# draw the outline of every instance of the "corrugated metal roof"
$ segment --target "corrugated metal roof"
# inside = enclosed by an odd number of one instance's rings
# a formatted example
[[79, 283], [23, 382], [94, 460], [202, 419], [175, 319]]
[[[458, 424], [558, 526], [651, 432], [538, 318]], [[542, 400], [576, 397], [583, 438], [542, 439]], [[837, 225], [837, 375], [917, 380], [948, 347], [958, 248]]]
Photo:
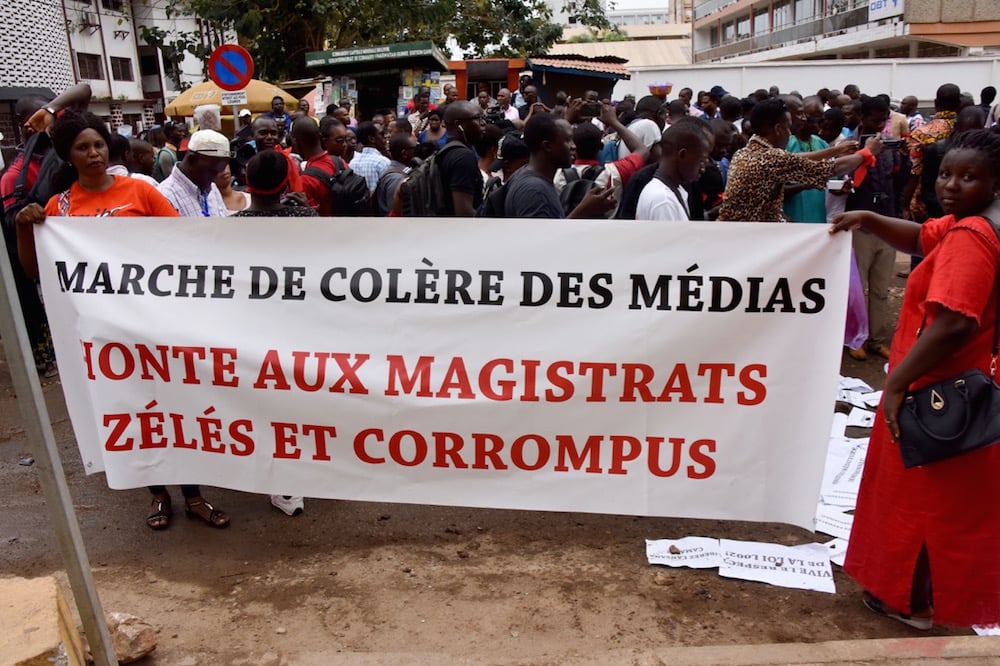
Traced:
[[664, 40], [638, 40], [614, 42], [597, 42], [558, 44], [551, 47], [546, 57], [556, 58], [569, 54], [577, 54], [590, 57], [615, 56], [627, 60], [627, 68], [633, 71], [638, 68], [689, 65], [691, 61], [691, 41], [687, 39], [668, 39]]
[[614, 62], [621, 59], [616, 57], [599, 60], [593, 60], [575, 53], [566, 53], [562, 58], [546, 56], [542, 57], [529, 57], [527, 63], [530, 70], [537, 66], [561, 69], [573, 69], [610, 74], [624, 78], [630, 78], [630, 73], [622, 62]]

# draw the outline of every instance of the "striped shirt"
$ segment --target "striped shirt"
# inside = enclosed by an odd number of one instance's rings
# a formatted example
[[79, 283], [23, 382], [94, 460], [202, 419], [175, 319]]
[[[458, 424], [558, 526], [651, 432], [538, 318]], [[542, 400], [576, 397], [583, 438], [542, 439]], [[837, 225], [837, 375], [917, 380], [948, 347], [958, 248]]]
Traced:
[[383, 155], [374, 147], [366, 146], [361, 152], [356, 154], [349, 164], [352, 170], [365, 178], [370, 191], [375, 191], [379, 178], [384, 170], [389, 166], [390, 160]]
[[210, 185], [210, 189], [206, 192], [202, 192], [183, 172], [180, 168], [174, 168], [170, 174], [158, 187], [159, 191], [183, 217], [227, 217], [226, 207], [220, 192], [214, 182]]

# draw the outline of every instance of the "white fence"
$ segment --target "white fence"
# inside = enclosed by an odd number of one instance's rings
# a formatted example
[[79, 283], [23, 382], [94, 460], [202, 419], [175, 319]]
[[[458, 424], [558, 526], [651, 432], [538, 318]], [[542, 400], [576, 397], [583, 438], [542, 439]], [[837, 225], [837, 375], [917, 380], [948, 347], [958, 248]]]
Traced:
[[630, 93], [640, 97], [648, 94], [648, 86], [654, 83], [671, 82], [674, 86], [670, 98], [674, 98], [681, 88], [690, 87], [696, 92], [720, 85], [737, 96], [745, 96], [757, 89], [777, 85], [782, 92], [798, 91], [804, 95], [813, 94], [822, 87], [841, 89], [849, 83], [857, 84], [864, 93], [887, 93], [895, 100], [907, 95], [917, 95], [922, 107], [932, 107], [936, 88], [943, 83], [954, 83], [964, 91], [972, 93], [978, 103], [980, 89], [1000, 82], [1000, 58], [990, 57], [793, 61], [713, 65], [630, 68], [632, 79], [618, 82], [613, 92], [617, 100]]

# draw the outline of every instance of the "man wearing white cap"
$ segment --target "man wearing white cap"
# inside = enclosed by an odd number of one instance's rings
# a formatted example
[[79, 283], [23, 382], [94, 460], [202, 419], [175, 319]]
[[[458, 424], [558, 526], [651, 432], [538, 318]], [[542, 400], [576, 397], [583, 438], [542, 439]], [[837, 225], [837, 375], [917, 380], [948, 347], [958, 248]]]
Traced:
[[213, 130], [200, 130], [191, 136], [185, 157], [159, 186], [158, 190], [164, 195], [181, 215], [187, 217], [226, 217], [225, 203], [214, 181], [229, 163], [230, 153], [229, 140], [222, 134]]
[[238, 116], [240, 126], [235, 135], [234, 140], [234, 151], [249, 141], [252, 137], [252, 114], [249, 109], [245, 108], [239, 111]]

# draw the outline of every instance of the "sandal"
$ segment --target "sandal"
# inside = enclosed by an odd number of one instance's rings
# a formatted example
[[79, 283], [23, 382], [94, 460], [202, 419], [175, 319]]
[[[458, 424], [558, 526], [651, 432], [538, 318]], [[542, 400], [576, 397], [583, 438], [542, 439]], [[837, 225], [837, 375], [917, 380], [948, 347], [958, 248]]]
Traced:
[[930, 630], [933, 626], [933, 616], [927, 617], [905, 614], [893, 610], [878, 598], [866, 590], [863, 594], [862, 601], [867, 608], [877, 614], [896, 620], [916, 629], [923, 631]]
[[[229, 526], [230, 520], [229, 516], [223, 511], [215, 509], [211, 504], [204, 500], [199, 500], [194, 502], [185, 502], [185, 512], [188, 518], [192, 519], [196, 518], [201, 520], [210, 526], [217, 528], [224, 528]], [[209, 512], [207, 516], [203, 513], [194, 509], [204, 506]]]
[[170, 498], [162, 499], [154, 496], [152, 503], [155, 511], [145, 519], [147, 526], [154, 530], [159, 531], [168, 529], [172, 515], [172, 506]]

